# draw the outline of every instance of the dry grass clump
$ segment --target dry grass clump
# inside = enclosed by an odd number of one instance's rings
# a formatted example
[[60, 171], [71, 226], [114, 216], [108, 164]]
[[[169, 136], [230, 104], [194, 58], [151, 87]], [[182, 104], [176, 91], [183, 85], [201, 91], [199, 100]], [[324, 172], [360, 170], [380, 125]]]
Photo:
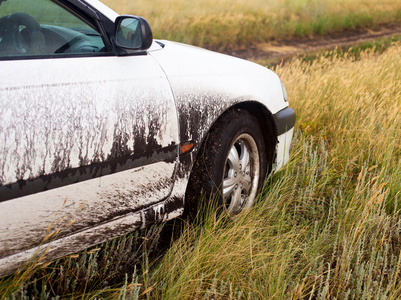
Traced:
[[282, 39], [300, 36], [328, 33], [361, 27], [369, 27], [397, 23], [401, 18], [401, 2], [392, 0], [323, 0], [319, 1], [303, 0], [290, 1], [286, 0], [238, 0], [234, 1], [224, 0], [217, 1], [203, 0], [192, 2], [181, 0], [159, 0], [149, 1], [121, 0], [117, 1], [101, 0], [120, 13], [126, 13], [140, 15], [148, 19], [157, 38], [169, 39], [201, 46], [207, 46], [215, 49], [247, 47], [251, 43], [263, 42], [273, 39]]

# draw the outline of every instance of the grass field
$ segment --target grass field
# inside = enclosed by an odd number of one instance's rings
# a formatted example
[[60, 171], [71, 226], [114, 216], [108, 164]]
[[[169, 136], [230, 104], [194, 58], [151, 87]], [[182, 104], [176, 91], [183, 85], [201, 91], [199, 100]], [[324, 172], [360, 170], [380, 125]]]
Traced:
[[[164, 253], [159, 251], [158, 243], [165, 243], [171, 237], [161, 234], [163, 226], [155, 226], [60, 260], [37, 270], [31, 269], [0, 281], [0, 299], [130, 299], [401, 299], [401, 143], [401, 96], [399, 85], [401, 78], [401, 42], [388, 43], [383, 41], [364, 51], [352, 49], [348, 52], [335, 51], [306, 59], [298, 59], [274, 68], [287, 88], [290, 104], [298, 113], [290, 161], [280, 172], [268, 178], [259, 201], [254, 209], [234, 222], [216, 216], [211, 212], [201, 221], [183, 226], [183, 232]], [[150, 21], [156, 36], [217, 48], [242, 47], [251, 42], [327, 33], [360, 26], [375, 26], [385, 23], [394, 23], [401, 19], [401, 2], [388, 0], [342, 1], [327, 0], [223, 1], [216, 3], [205, 0], [195, 2], [181, 1], [105, 1], [119, 12], [142, 15]]]
[[252, 211], [235, 222], [216, 217], [212, 212], [202, 223], [184, 226], [184, 231], [163, 256], [154, 252], [162, 227], [153, 227], [59, 261], [38, 272], [27, 281], [27, 274], [21, 274], [0, 283], [0, 294], [6, 295], [17, 290], [14, 300], [30, 294], [44, 300], [60, 294], [61, 298], [100, 299], [333, 299], [397, 299], [401, 297], [401, 219], [400, 215], [401, 155], [401, 96], [399, 89], [401, 74], [401, 45], [397, 43], [379, 55], [370, 50], [360, 53], [357, 59], [350, 53], [320, 56], [311, 61], [297, 60], [275, 69], [287, 87], [291, 105], [297, 112], [297, 122], [290, 163], [277, 174], [267, 179], [260, 201]]
[[388, 25], [401, 22], [401, 2], [396, 0], [255, 0], [248, 1], [244, 0], [221, 0], [217, 1], [207, 0], [202, 0], [191, 2], [184, 0], [157, 0], [149, 1], [127, 0], [101, 0], [120, 13], [141, 15], [149, 21], [154, 32], [155, 37], [183, 42], [215, 49], [238, 48], [245, 48], [247, 45], [274, 39], [288, 39], [293, 37], [328, 34], [349, 29], [377, 27], [384, 24]]

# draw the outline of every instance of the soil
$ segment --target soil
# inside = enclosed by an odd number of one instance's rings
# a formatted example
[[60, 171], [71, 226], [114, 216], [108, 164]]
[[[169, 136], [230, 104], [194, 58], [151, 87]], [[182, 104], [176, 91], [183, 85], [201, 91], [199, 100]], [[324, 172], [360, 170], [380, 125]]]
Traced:
[[271, 41], [252, 45], [246, 49], [236, 50], [227, 49], [223, 52], [230, 55], [254, 61], [265, 61], [272, 64], [276, 64], [287, 59], [297, 56], [340, 48], [347, 48], [359, 44], [374, 41], [381, 38], [386, 38], [401, 35], [401, 24], [384, 26], [372, 29], [363, 29], [347, 30], [326, 35], [307, 37], [301, 37], [277, 41]]

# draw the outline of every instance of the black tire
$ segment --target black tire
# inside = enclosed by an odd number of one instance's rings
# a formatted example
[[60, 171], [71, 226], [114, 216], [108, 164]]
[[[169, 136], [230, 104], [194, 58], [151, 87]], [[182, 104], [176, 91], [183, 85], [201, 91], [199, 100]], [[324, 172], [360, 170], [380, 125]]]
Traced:
[[268, 169], [266, 156], [266, 146], [261, 129], [256, 118], [245, 110], [235, 109], [228, 112], [217, 121], [209, 133], [199, 152], [190, 178], [186, 196], [186, 212], [192, 216], [197, 212], [200, 195], [203, 194], [205, 199], [217, 198], [219, 206], [229, 215], [236, 215], [252, 206], [263, 183]]

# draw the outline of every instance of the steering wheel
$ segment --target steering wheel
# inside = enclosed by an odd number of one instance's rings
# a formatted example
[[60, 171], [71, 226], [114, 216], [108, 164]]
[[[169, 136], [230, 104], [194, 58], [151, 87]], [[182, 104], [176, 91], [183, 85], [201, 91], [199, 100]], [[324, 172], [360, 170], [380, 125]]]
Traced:
[[[0, 37], [2, 37], [0, 44], [0, 55], [19, 55], [40, 54], [44, 53], [45, 47], [45, 39], [43, 34], [42, 34], [40, 25], [36, 20], [36, 19], [26, 13], [16, 12], [17, 13], [0, 18]], [[20, 31], [20, 26], [26, 27]]]

